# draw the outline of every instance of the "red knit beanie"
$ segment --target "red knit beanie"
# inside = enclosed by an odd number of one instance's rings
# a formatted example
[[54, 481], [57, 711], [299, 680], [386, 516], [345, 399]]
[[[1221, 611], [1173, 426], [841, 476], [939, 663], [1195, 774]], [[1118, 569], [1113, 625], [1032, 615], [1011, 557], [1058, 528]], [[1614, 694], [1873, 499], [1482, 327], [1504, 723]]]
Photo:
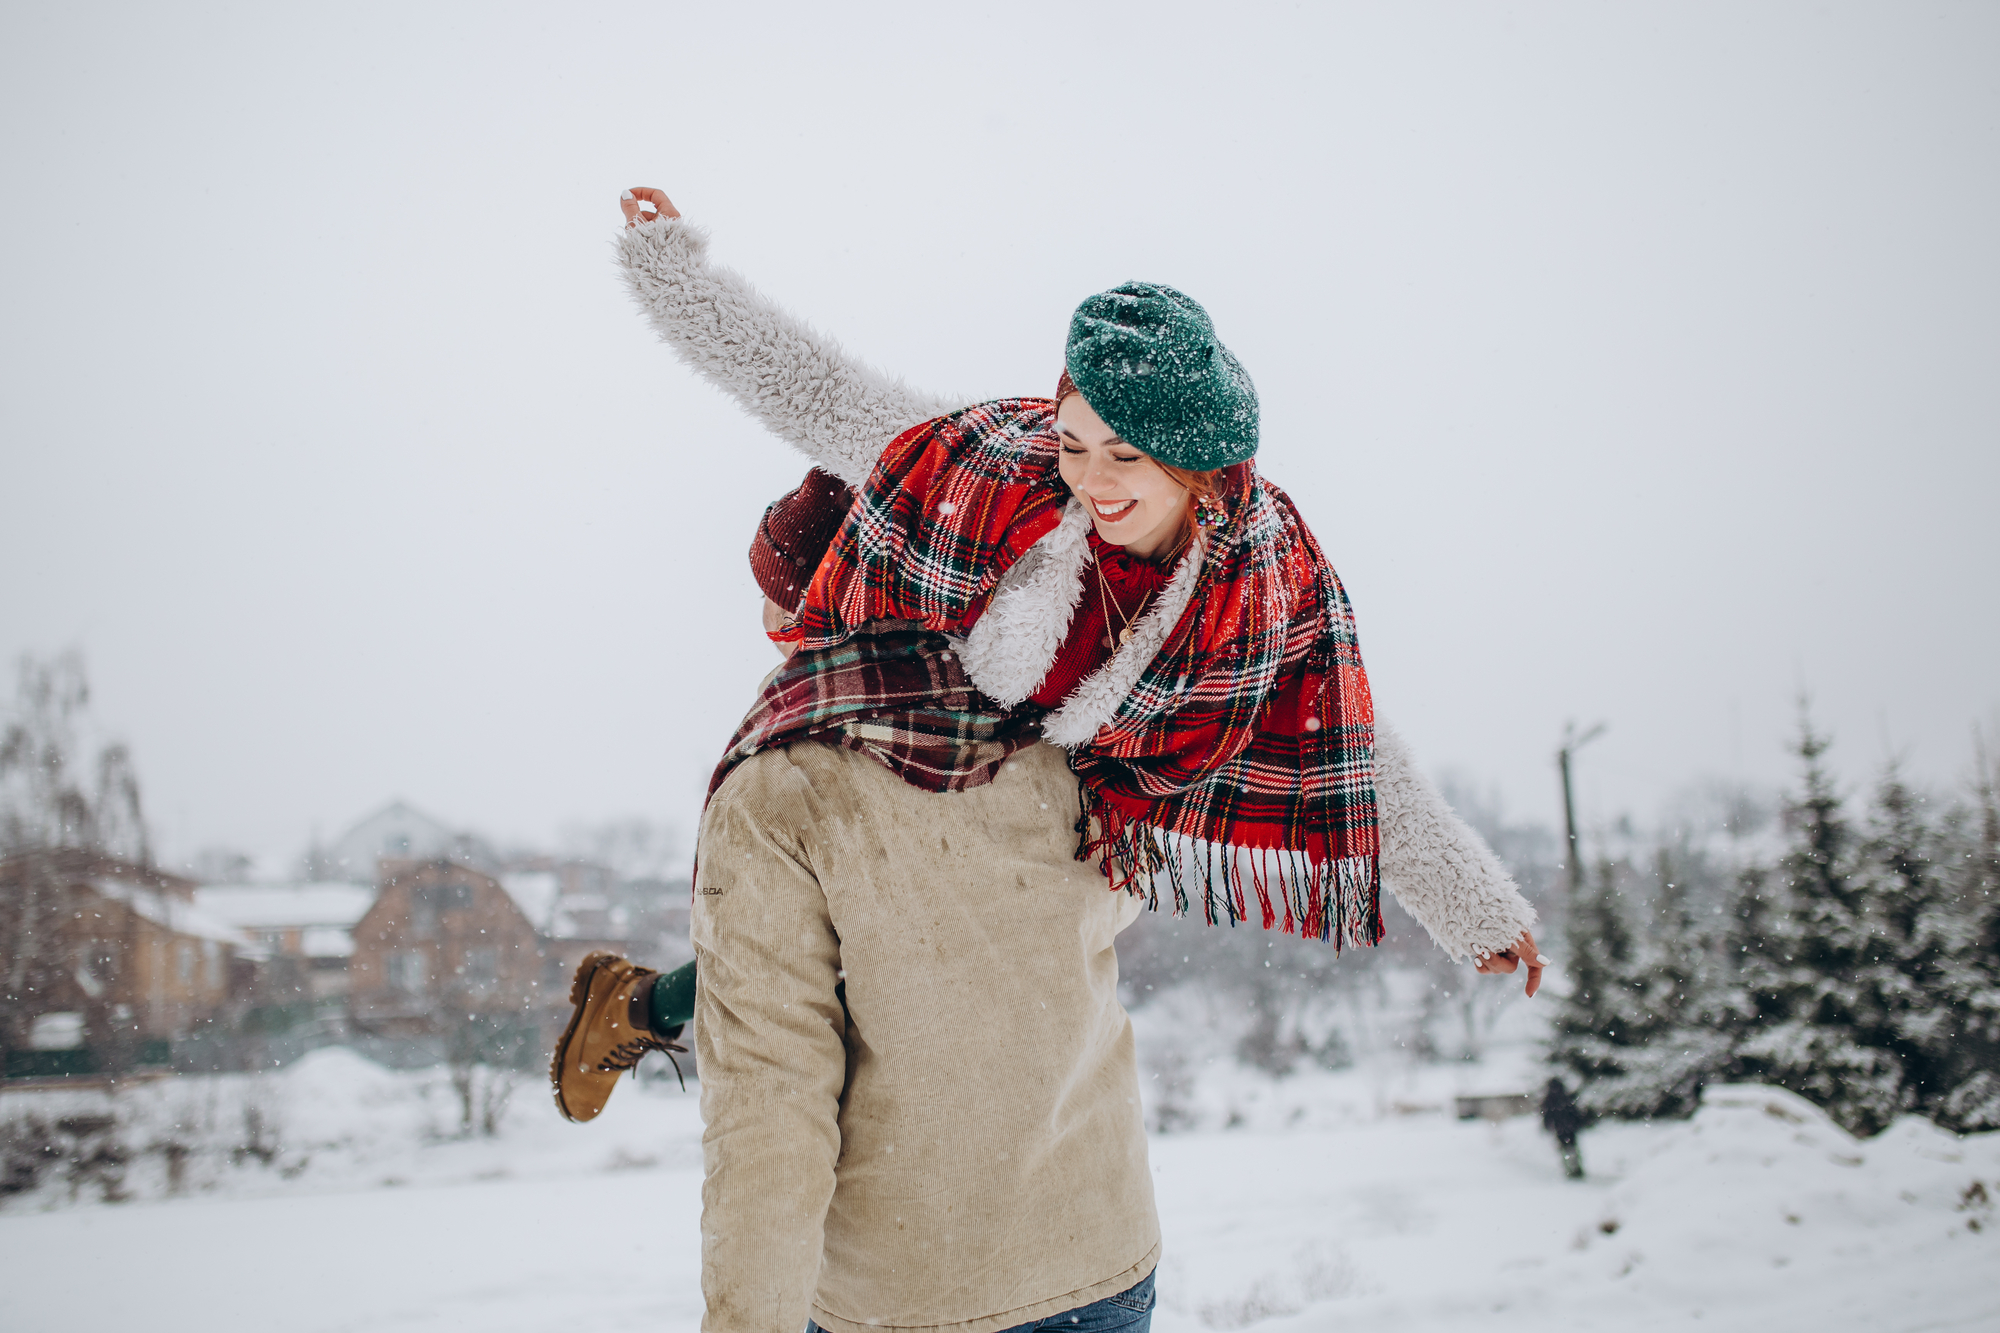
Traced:
[[765, 595], [789, 613], [796, 610], [816, 569], [853, 502], [854, 490], [835, 476], [814, 467], [798, 487], [766, 508], [748, 552], [753, 576]]

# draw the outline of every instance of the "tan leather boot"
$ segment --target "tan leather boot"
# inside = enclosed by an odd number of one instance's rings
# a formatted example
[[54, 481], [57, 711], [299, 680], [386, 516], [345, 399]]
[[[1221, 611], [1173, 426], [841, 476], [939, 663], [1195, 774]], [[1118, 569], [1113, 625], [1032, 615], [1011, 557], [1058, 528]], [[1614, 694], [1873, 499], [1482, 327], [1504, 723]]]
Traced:
[[555, 1050], [550, 1069], [552, 1090], [559, 1113], [572, 1122], [591, 1121], [603, 1110], [620, 1077], [650, 1051], [684, 1052], [686, 1047], [655, 1035], [649, 1025], [651, 988], [658, 973], [610, 952], [593, 952], [580, 963], [571, 990], [574, 1013]]

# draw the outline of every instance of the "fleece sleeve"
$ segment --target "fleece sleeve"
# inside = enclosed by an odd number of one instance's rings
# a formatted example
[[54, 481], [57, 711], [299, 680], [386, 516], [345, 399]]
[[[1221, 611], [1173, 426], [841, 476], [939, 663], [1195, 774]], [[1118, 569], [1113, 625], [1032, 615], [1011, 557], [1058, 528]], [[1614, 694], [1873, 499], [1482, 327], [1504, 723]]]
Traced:
[[1535, 923], [1536, 915], [1495, 853], [1447, 804], [1435, 786], [1418, 769], [1407, 743], [1377, 715], [1376, 724], [1376, 788], [1381, 834], [1381, 870], [1384, 884], [1401, 904], [1455, 960], [1481, 949], [1492, 951], [1508, 948]]
[[891, 440], [908, 428], [966, 404], [922, 393], [870, 367], [754, 290], [741, 275], [707, 261], [708, 236], [682, 219], [662, 218], [621, 232], [617, 253], [628, 290], [658, 334], [690, 368], [820, 467], [860, 487]]
[[706, 1301], [701, 1333], [785, 1333], [805, 1327], [821, 1264], [825, 1223], [841, 1147], [840, 1102], [847, 1074], [840, 948], [823, 891], [797, 838], [811, 816], [800, 808], [802, 781], [778, 751], [741, 765], [717, 794], [704, 817], [691, 933], [699, 967], [694, 1019], [703, 1123], [702, 1289]]

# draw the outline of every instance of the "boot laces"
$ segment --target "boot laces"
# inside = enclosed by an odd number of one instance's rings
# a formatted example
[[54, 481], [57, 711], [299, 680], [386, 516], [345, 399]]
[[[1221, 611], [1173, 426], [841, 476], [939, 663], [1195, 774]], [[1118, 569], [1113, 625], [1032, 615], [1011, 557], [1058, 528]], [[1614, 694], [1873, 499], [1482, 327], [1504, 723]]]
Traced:
[[687, 1048], [677, 1042], [663, 1040], [649, 1033], [618, 1044], [597, 1063], [598, 1073], [612, 1073], [634, 1070], [645, 1054], [656, 1051], [668, 1055], [684, 1090], [685, 1080], [677, 1060], [673, 1058], [675, 1052], [685, 1053]]

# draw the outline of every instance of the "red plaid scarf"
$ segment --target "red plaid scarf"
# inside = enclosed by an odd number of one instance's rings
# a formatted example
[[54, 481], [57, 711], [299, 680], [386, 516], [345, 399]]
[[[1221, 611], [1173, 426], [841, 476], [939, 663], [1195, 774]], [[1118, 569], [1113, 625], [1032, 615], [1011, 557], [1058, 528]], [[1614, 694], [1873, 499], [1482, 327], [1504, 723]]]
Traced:
[[[1153, 895], [1164, 880], [1180, 913], [1198, 889], [1209, 921], [1248, 919], [1248, 895], [1256, 896], [1263, 925], [1325, 938], [1374, 944], [1381, 937], [1372, 706], [1347, 595], [1287, 496], [1244, 463], [1225, 473], [1221, 523], [1204, 531], [1204, 561], [1191, 602], [1108, 726], [1070, 755], [1082, 790], [1079, 859], [1099, 857], [1112, 884]], [[1005, 571], [1058, 523], [1070, 494], [1059, 477], [1053, 399], [1008, 399], [983, 404], [916, 426], [890, 443], [812, 581], [795, 632], [805, 650], [833, 648], [887, 620], [954, 637], [969, 633]], [[793, 685], [792, 699], [741, 732], [716, 780], [745, 753], [825, 728], [819, 687]]]
[[879, 623], [833, 647], [799, 650], [770, 675], [710, 780], [711, 797], [737, 764], [759, 752], [808, 739], [824, 740], [872, 757], [913, 785], [932, 792], [961, 791], [989, 783], [1011, 753], [1039, 741], [1038, 708], [1006, 710], [978, 693], [947, 637], [919, 626]]

